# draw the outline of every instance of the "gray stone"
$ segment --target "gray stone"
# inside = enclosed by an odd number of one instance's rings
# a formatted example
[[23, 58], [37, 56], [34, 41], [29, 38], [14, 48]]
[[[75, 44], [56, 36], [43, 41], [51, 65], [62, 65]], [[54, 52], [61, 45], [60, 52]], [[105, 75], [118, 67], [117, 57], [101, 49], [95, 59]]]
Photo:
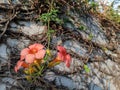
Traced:
[[10, 25], [11, 28], [17, 28], [18, 25], [14, 22], [11, 22]]
[[84, 23], [82, 23], [86, 25], [84, 26], [86, 26], [88, 30], [86, 30], [83, 34], [82, 32], [83, 36], [83, 38], [85, 34], [87, 37], [85, 37], [85, 39], [90, 39], [94, 42], [100, 45], [102, 45], [106, 46], [108, 42], [108, 41], [104, 33], [101, 28], [98, 24], [98, 23], [94, 18], [92, 19], [88, 17], [87, 19], [85, 18], [80, 18], [82, 19]]
[[71, 72], [71, 69], [67, 67], [66, 67], [64, 62], [61, 62], [61, 63], [55, 66], [54, 65], [54, 70], [64, 72]]
[[76, 88], [76, 87], [74, 83], [71, 79], [61, 76], [57, 76], [55, 80], [56, 85], [58, 86], [62, 86], [66, 87], [70, 90], [72, 90]]
[[4, 19], [3, 18], [3, 15], [0, 15], [0, 20]]
[[43, 90], [43, 89], [39, 87], [40, 88], [36, 87], [38, 88], [35, 88], [35, 90]]
[[[108, 40], [106, 36], [105, 35], [105, 34], [99, 24], [96, 20], [95, 18], [92, 18], [88, 16], [89, 17], [81, 17], [79, 16], [79, 12], [76, 11], [75, 13], [75, 11], [73, 12], [69, 10], [69, 12], [67, 13], [69, 13], [71, 17], [69, 17], [69, 20], [73, 23], [75, 27], [74, 26], [75, 30], [81, 26], [81, 25], [85, 27], [87, 29], [85, 30], [81, 30], [83, 31], [78, 30], [82, 35], [83, 38], [89, 40], [93, 40], [91, 41], [100, 45], [106, 46], [108, 44]], [[74, 19], [70, 18], [73, 17], [74, 17]]]
[[75, 89], [80, 90], [89, 90], [87, 89], [87, 85], [86, 81], [85, 76], [81, 74], [79, 72], [75, 74], [72, 74], [68, 75], [73, 81], [76, 87]]
[[0, 0], [0, 3], [3, 3], [10, 4], [9, 0]]
[[92, 77], [89, 77], [89, 82], [91, 82], [91, 81], [96, 85], [102, 88], [102, 90], [106, 88], [109, 89], [115, 90], [119, 90], [120, 87], [119, 86], [120, 81], [119, 80], [119, 75], [120, 75], [118, 71], [120, 71], [119, 66], [120, 68], [119, 64], [118, 64], [114, 62], [109, 59], [104, 62], [98, 63], [100, 62], [95, 62], [90, 64], [90, 67], [91, 73], [90, 73]]
[[16, 80], [8, 77], [3, 77], [5, 78], [0, 78], [0, 90], [16, 90], [18, 89], [13, 89], [13, 87], [18, 86], [18, 84]]
[[15, 4], [21, 4], [19, 0], [12, 0], [12, 3]]
[[54, 65], [54, 70], [58, 71], [71, 73], [76, 71], [80, 70], [80, 67], [83, 66], [83, 61], [81, 60], [75, 59], [77, 58], [72, 58], [72, 60], [69, 68], [67, 67], [66, 66], [64, 62], [62, 62], [59, 64], [55, 66]]
[[3, 64], [7, 63], [8, 60], [10, 55], [10, 49], [6, 46], [8, 45], [2, 44], [0, 44], [0, 52], [1, 50], [0, 55], [0, 63], [2, 64], [5, 63]]
[[111, 55], [112, 57], [116, 57], [117, 59], [118, 55], [117, 54], [112, 52], [113, 51], [107, 50], [105, 50], [105, 52], [107, 55]]
[[68, 22], [64, 24], [64, 26], [73, 30], [75, 29], [74, 24], [73, 24], [69, 22]]
[[9, 85], [17, 86], [17, 81], [15, 79], [7, 77], [3, 78], [2, 77], [2, 82], [7, 83], [11, 84]]
[[45, 26], [40, 26], [36, 24], [28, 24], [28, 25], [21, 27], [21, 32], [25, 34], [30, 36], [39, 35], [45, 33], [47, 31], [47, 27]]
[[61, 37], [59, 37], [53, 36], [51, 43], [53, 45], [56, 47], [57, 45], [61, 45], [62, 43]]
[[67, 40], [69, 41], [64, 42], [64, 45], [67, 50], [68, 48], [68, 51], [71, 50], [70, 53], [72, 51], [76, 54], [80, 56], [84, 56], [82, 57], [87, 56], [85, 57], [89, 56], [87, 54], [87, 49], [81, 46], [82, 45], [78, 42], [76, 42], [72, 40]]
[[8, 38], [7, 41], [7, 45], [10, 45], [8, 46], [13, 48], [14, 46], [14, 48], [18, 45], [19, 41], [18, 39], [14, 39]]
[[0, 90], [7, 90], [6, 85], [7, 84], [0, 83]]
[[29, 27], [30, 27], [31, 24], [34, 24], [34, 22], [26, 21], [20, 21], [19, 20], [18, 25]]
[[8, 46], [12, 48], [13, 51], [15, 49], [20, 50], [28, 46], [30, 42], [30, 40], [25, 38], [26, 37], [21, 37], [21, 39], [16, 39], [8, 38], [7, 41], [7, 45], [10, 45]]
[[89, 90], [104, 90], [102, 88], [97, 85], [93, 83], [90, 83], [88, 87], [89, 87]]
[[46, 71], [45, 74], [44, 78], [51, 82], [55, 80], [56, 76], [54, 72], [48, 71]]
[[[17, 33], [22, 33], [29, 36], [34, 36], [35, 35], [39, 36], [39, 37], [47, 31], [47, 27], [42, 25], [42, 23], [41, 22], [37, 23], [28, 21], [17, 21], [17, 23], [14, 22], [10, 23], [10, 27], [12, 27], [8, 30], [10, 30]], [[41, 35], [40, 36], [40, 34], [41, 34]]]

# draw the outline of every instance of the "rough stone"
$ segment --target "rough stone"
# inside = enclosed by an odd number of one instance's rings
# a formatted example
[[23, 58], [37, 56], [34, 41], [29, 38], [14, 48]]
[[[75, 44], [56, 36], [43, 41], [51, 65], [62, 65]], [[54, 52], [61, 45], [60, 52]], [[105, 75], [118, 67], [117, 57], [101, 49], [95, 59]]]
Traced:
[[30, 42], [30, 40], [23, 37], [20, 38], [22, 39], [16, 39], [8, 38], [7, 40], [7, 44], [10, 48], [11, 46], [11, 49], [12, 51], [16, 49], [19, 50], [20, 50], [28, 46]]
[[55, 80], [56, 85], [58, 86], [62, 86], [66, 87], [70, 90], [74, 90], [76, 87], [74, 83], [71, 79], [61, 76], [57, 76]]
[[91, 81], [96, 85], [102, 88], [102, 90], [108, 88], [106, 89], [119, 90], [120, 86], [119, 88], [119, 82], [120, 84], [119, 79], [119, 72], [118, 72], [120, 69], [119, 70], [119, 65], [109, 59], [110, 60], [106, 60], [105, 63], [101, 62], [102, 63], [98, 63], [98, 62], [90, 64], [91, 76], [93, 77], [89, 77], [89, 83]]
[[[106, 46], [108, 44], [108, 40], [106, 36], [105, 35], [105, 34], [102, 29], [101, 27], [100, 29], [100, 26], [96, 20], [94, 19], [96, 18], [86, 17], [80, 17], [78, 12], [74, 12], [70, 11], [69, 12], [72, 17], [74, 17], [74, 21], [72, 18], [69, 18], [70, 22], [71, 20], [72, 22], [75, 26], [74, 28], [76, 29], [74, 30], [78, 29], [81, 24], [82, 25], [87, 29], [85, 30], [80, 30], [82, 31], [78, 30], [81, 34], [83, 38], [89, 40], [93, 40], [91, 41], [100, 45]], [[76, 22], [80, 22], [80, 24], [79, 26], [79, 24], [77, 25], [76, 26]]]
[[[0, 90], [11, 90], [11, 89], [14, 85], [14, 87], [17, 86], [18, 86], [18, 84], [16, 80], [8, 77], [3, 77], [5, 78], [0, 78]], [[17, 90], [17, 88], [13, 89], [12, 90]]]
[[48, 71], [46, 71], [45, 74], [44, 78], [51, 82], [55, 80], [56, 76], [54, 72]]
[[102, 88], [95, 84], [91, 82], [88, 87], [89, 87], [89, 90], [104, 90]]
[[7, 84], [0, 83], [0, 90], [7, 90], [6, 85]]
[[72, 41], [73, 40], [69, 40], [65, 42], [64, 42], [63, 46], [64, 45], [67, 50], [68, 48], [68, 52], [70, 50], [77, 54], [77, 55], [85, 57], [84, 56], [88, 57], [86, 56], [88, 56], [87, 53], [87, 49], [81, 46], [82, 45], [78, 42]]
[[59, 37], [53, 36], [51, 43], [51, 44], [55, 46], [63, 44], [62, 43], [61, 37]]
[[9, 0], [0, 0], [0, 3], [3, 3], [10, 4]]
[[0, 55], [0, 63], [3, 64], [7, 63], [8, 60], [10, 55], [10, 49], [6, 46], [8, 45], [2, 44], [0, 44], [0, 52], [1, 50]]
[[93, 19], [89, 18], [85, 19], [86, 18], [80, 18], [84, 21], [80, 21], [85, 23], [82, 23], [85, 25], [88, 30], [86, 30], [86, 31], [81, 33], [80, 31], [80, 33], [84, 36], [82, 37], [86, 36], [85, 39], [90, 39], [94, 42], [100, 45], [106, 46], [108, 42], [108, 41], [104, 33], [98, 24], [99, 23], [95, 23], [98, 21], [95, 21], [94, 17]]
[[66, 67], [64, 62], [62, 62], [59, 64], [55, 66], [54, 65], [54, 70], [57, 70], [58, 71], [71, 73], [77, 71], [81, 69], [81, 68], [79, 67], [83, 65], [83, 61], [81, 60], [77, 60], [79, 59], [72, 58], [71, 64], [69, 68], [67, 67]]
[[2, 77], [2, 82], [7, 83], [11, 84], [9, 85], [17, 86], [17, 81], [15, 79], [7, 77], [3, 78]]
[[[34, 23], [25, 23], [25, 26], [21, 27], [21, 32], [25, 34], [30, 36], [39, 35], [45, 33], [47, 31], [47, 27], [45, 26], [41, 26]], [[24, 23], [23, 22], [23, 24], [24, 24]]]
[[12, 0], [12, 3], [15, 4], [20, 4], [22, 3], [18, 0]]
[[4, 15], [0, 15], [0, 20], [2, 20], [3, 16]]
[[82, 90], [89, 90], [87, 88], [87, 84], [86, 84], [84, 76], [83, 76], [79, 73], [75, 73], [77, 74], [73, 74], [69, 75], [69, 76], [73, 81], [76, 87], [75, 88], [75, 89]]

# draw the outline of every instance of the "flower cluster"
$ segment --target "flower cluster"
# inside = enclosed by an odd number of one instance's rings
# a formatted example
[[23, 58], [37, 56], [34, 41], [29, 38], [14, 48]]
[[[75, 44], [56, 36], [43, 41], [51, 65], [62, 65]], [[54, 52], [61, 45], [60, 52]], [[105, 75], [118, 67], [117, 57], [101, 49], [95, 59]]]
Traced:
[[21, 67], [21, 66], [25, 68], [28, 68], [30, 65], [31, 64], [36, 60], [42, 60], [44, 58], [46, 50], [45, 52], [44, 48], [43, 50], [44, 46], [40, 44], [35, 43], [37, 44], [30, 45], [29, 48], [26, 48], [22, 50], [20, 56], [21, 56], [19, 61], [18, 61], [16, 66], [15, 67], [15, 71], [17, 72]]
[[20, 68], [24, 68], [24, 71], [26, 74], [33, 75], [31, 74], [36, 75], [35, 73], [37, 73], [37, 75], [41, 75], [43, 73], [41, 72], [45, 70], [44, 69], [52, 67], [60, 63], [61, 62], [65, 62], [65, 63], [68, 68], [70, 67], [71, 57], [67, 52], [65, 48], [62, 46], [57, 46], [57, 51], [58, 49], [57, 55], [54, 59], [49, 61], [48, 61], [44, 59], [48, 56], [51, 56], [52, 57], [50, 50], [45, 50], [45, 47], [41, 44], [36, 43], [32, 45], [31, 45], [27, 48], [23, 49], [20, 54], [20, 60], [18, 61], [16, 66], [15, 67], [15, 72], [19, 72], [18, 71]]

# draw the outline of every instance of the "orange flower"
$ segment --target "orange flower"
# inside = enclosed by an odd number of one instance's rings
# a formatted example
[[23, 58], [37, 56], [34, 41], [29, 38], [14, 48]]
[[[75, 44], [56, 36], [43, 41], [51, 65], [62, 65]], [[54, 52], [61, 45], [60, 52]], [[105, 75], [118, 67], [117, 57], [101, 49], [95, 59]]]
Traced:
[[69, 54], [68, 55], [65, 48], [61, 46], [57, 46], [58, 51], [59, 51], [57, 55], [57, 58], [65, 62], [66, 66], [69, 67], [70, 67], [71, 58]]
[[24, 58], [26, 62], [30, 64], [34, 62], [35, 59], [42, 59], [44, 56], [46, 51], [43, 49], [45, 47], [43, 45], [36, 43], [34, 44], [29, 46], [29, 48], [26, 48], [22, 50], [20, 56], [21, 54], [21, 56], [20, 60], [24, 60]]
[[34, 60], [34, 62], [35, 65], [39, 64], [44, 63], [44, 60], [42, 59], [38, 59]]
[[17, 63], [17, 64], [14, 69], [15, 69], [15, 73], [16, 72], [22, 67], [27, 68], [30, 66], [28, 64], [23, 61], [19, 60]]
[[38, 70], [36, 68], [31, 66], [31, 67], [28, 68], [24, 70], [25, 73], [30, 75], [36, 72]]
[[48, 66], [49, 68], [54, 66], [58, 64], [60, 64], [61, 60], [57, 58], [56, 58], [48, 64]]

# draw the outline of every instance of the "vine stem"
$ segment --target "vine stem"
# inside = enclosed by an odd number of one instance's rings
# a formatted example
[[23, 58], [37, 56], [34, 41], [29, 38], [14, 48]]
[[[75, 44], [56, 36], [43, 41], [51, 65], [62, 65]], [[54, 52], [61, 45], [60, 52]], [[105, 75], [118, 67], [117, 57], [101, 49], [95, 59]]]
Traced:
[[48, 26], [47, 24], [48, 28], [48, 34], [47, 32], [48, 40], [48, 49], [49, 51], [50, 41], [50, 37], [51, 39], [50, 32], [50, 28], [49, 23], [50, 25], [50, 20], [48, 20]]
[[[47, 47], [48, 51], [50, 47], [50, 37], [51, 39], [50, 31], [50, 19], [49, 19], [47, 24], [48, 28], [48, 34], [47, 32], [48, 40], [48, 49]], [[53, 8], [53, 4], [54, 0], [52, 0], [51, 3], [49, 1], [50, 9], [49, 11], [50, 13]]]

